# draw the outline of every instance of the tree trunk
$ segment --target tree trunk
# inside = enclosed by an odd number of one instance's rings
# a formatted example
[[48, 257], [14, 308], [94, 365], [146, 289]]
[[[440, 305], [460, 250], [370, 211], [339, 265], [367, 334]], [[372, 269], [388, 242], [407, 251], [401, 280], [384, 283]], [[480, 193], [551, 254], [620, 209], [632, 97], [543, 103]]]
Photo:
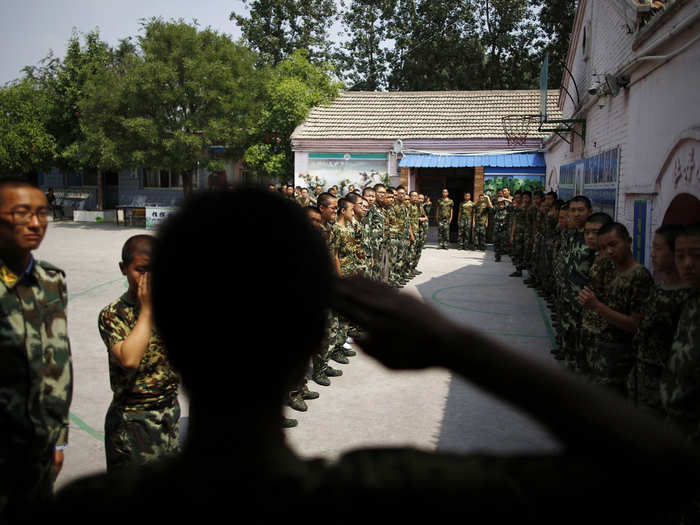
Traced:
[[187, 170], [182, 173], [183, 189], [184, 196], [184, 200], [188, 201], [192, 195], [193, 189], [193, 173], [191, 170]]
[[104, 188], [103, 175], [101, 169], [97, 168], [97, 210], [99, 211], [103, 210], [104, 202]]

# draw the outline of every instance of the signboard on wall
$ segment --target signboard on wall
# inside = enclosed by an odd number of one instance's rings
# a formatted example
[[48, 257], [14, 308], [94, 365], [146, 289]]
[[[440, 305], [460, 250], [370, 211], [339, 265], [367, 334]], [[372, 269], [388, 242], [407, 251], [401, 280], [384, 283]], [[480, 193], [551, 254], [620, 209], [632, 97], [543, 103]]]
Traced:
[[493, 195], [500, 189], [505, 187], [509, 188], [511, 195], [517, 190], [528, 191], [544, 191], [545, 187], [545, 175], [536, 175], [490, 174], [484, 176], [484, 193], [489, 193]]
[[334, 185], [346, 187], [351, 184], [357, 187], [361, 188], [385, 181], [388, 176], [389, 166], [387, 154], [363, 153], [309, 153], [307, 173], [296, 176], [295, 184], [308, 187], [319, 183], [326, 189]]
[[165, 222], [168, 217], [178, 211], [179, 208], [173, 207], [146, 207], [146, 229], [157, 229], [161, 224]]
[[593, 212], [605, 212], [615, 219], [618, 184], [619, 164], [619, 147], [592, 157], [565, 165], [560, 166], [559, 187], [558, 195], [561, 199], [568, 200], [577, 195], [583, 194], [591, 200]]

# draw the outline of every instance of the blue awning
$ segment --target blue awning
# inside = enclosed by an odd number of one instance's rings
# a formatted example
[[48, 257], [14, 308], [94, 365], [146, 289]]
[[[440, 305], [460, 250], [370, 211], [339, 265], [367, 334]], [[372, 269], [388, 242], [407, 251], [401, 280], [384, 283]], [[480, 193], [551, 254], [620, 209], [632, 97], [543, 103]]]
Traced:
[[509, 168], [546, 168], [544, 154], [539, 152], [531, 153], [496, 154], [491, 155], [427, 154], [405, 154], [398, 167], [437, 168], [454, 168], [482, 166], [486, 167]]

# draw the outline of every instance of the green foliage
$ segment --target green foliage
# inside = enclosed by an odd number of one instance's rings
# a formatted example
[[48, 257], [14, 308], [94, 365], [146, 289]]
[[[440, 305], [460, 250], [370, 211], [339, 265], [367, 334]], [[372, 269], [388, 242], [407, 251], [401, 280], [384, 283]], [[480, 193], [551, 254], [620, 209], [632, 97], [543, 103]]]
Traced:
[[4, 86], [0, 86], [0, 175], [25, 174], [50, 165], [56, 150], [56, 141], [46, 128], [48, 117], [48, 102], [46, 92], [29, 78]]
[[279, 63], [275, 68], [268, 70], [269, 75], [263, 89], [264, 102], [261, 107], [258, 118], [254, 126], [253, 143], [246, 151], [245, 158], [247, 166], [260, 176], [275, 178], [281, 180], [292, 180], [294, 171], [294, 158], [291, 146], [291, 135], [296, 127], [304, 120], [312, 107], [327, 103], [337, 95], [340, 84], [332, 80], [330, 64], [324, 63], [316, 65], [309, 62], [307, 52], [303, 50], [297, 50], [288, 58]]
[[229, 18], [241, 28], [244, 42], [259, 54], [263, 63], [276, 65], [292, 55], [298, 50], [305, 49], [313, 62], [326, 61], [330, 55], [331, 44], [328, 38], [328, 32], [337, 14], [337, 10], [334, 0], [243, 0], [243, 4], [249, 8], [250, 14], [248, 18], [232, 12]]

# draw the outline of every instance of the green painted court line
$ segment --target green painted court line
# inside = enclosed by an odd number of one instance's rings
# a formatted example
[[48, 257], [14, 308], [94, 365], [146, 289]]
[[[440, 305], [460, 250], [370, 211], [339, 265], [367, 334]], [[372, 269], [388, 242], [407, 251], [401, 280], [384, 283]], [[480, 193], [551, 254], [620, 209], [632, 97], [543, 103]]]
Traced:
[[[82, 291], [71, 294], [69, 294], [68, 299], [69, 301], [75, 298], [80, 296], [85, 295], [99, 288], [113, 284], [117, 282], [125, 281], [124, 277], [117, 279], [111, 281], [105, 282]], [[60, 300], [57, 298], [49, 302], [46, 304], [51, 304]]]
[[486, 314], [491, 315], [505, 316], [510, 315], [505, 313], [497, 312], [489, 312], [477, 309], [461, 307], [446, 303], [438, 299], [438, 295], [445, 291], [458, 288], [463, 288], [471, 285], [458, 285], [456, 286], [448, 287], [440, 289], [435, 291], [431, 297], [432, 300], [441, 305], [460, 310], [468, 312], [473, 312]]
[[82, 420], [77, 416], [71, 412], [70, 415], [70, 420], [87, 433], [94, 438], [104, 443], [104, 434], [94, 429]]

